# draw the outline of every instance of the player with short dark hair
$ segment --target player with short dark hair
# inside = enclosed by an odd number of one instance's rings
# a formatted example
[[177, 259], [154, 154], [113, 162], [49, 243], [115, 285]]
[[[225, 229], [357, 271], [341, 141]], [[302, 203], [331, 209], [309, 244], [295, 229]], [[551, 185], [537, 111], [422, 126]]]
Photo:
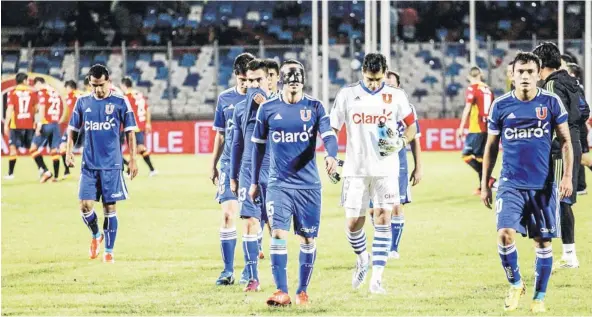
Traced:
[[[82, 95], [81, 91], [77, 90], [77, 84], [74, 80], [69, 80], [65, 82], [66, 98], [66, 103], [60, 123], [68, 122], [73, 112], [77, 99]], [[66, 129], [63, 134], [61, 138], [60, 148], [60, 153], [64, 167], [64, 172], [63, 179], [69, 178], [70, 173], [70, 169], [66, 161], [66, 150], [68, 135], [68, 130]], [[74, 147], [78, 148], [82, 147], [84, 138], [82, 131], [79, 133], [73, 132], [74, 142]]]
[[[85, 145], [82, 156], [81, 171], [79, 186], [80, 207], [83, 220], [92, 233], [92, 237], [89, 251], [90, 259], [98, 258], [100, 245], [105, 238], [105, 251], [102, 260], [107, 263], [114, 263], [113, 249], [118, 229], [118, 220], [116, 210], [116, 202], [127, 199], [128, 195], [122, 170], [122, 154], [120, 140], [120, 135], [124, 130], [127, 135], [130, 157], [129, 165], [131, 180], [137, 175], [135, 131], [137, 127], [131, 106], [125, 97], [114, 93], [110, 88], [110, 81], [109, 72], [104, 65], [96, 64], [91, 67], [88, 74], [89, 82], [93, 90], [91, 94], [81, 96], [77, 101], [68, 126], [67, 161], [69, 166], [73, 168], [73, 132], [84, 130]], [[102, 201], [104, 216], [103, 233], [99, 232], [97, 216], [94, 209], [94, 201]]]
[[30, 150], [34, 159], [38, 162], [38, 167], [43, 170], [42, 183], [46, 177], [51, 177], [51, 172], [48, 171], [43, 160], [42, 152], [44, 145], [49, 145], [53, 163], [53, 182], [57, 182], [59, 175], [60, 157], [58, 154], [61, 134], [60, 133], [59, 124], [64, 112], [64, 105], [59, 93], [50, 86], [45, 84], [45, 80], [41, 77], [34, 78], [34, 86], [38, 93], [38, 111], [41, 117], [40, 123], [36, 126], [36, 132]]
[[[568, 115], [560, 98], [556, 95], [536, 87], [540, 69], [539, 59], [534, 54], [521, 52], [516, 55], [513, 72], [516, 89], [496, 99], [492, 105], [488, 122], [488, 136], [483, 164], [483, 176], [481, 199], [487, 207], [491, 209], [492, 201], [491, 185], [487, 180], [491, 177], [497, 158], [500, 140], [503, 147], [502, 167], [495, 207], [497, 216], [498, 250], [506, 276], [511, 285], [503, 307], [507, 311], [514, 311], [517, 307], [521, 296], [525, 294], [526, 287], [519, 270], [515, 238], [516, 233], [529, 236], [534, 242], [536, 252], [534, 293], [531, 311], [535, 313], [545, 312], [544, 298], [552, 268], [552, 248], [551, 239], [560, 236], [558, 188], [561, 199], [572, 194], [572, 176], [573, 154], [567, 120]], [[564, 173], [557, 187], [552, 176], [551, 148], [553, 131], [558, 135], [565, 161]]]
[[399, 73], [396, 72], [392, 70], [387, 70], [386, 73], [385, 78], [386, 76], [387, 83], [395, 87], [399, 87], [401, 85]]
[[[370, 263], [370, 255], [366, 250], [366, 235], [363, 229], [370, 200], [373, 204], [374, 236], [372, 248], [372, 276], [369, 289], [371, 293], [385, 294], [386, 290], [382, 286], [382, 275], [388, 259], [392, 236], [391, 230], [392, 210], [401, 202], [398, 185], [400, 165], [398, 152], [408, 144], [408, 140], [413, 140], [417, 130], [415, 123], [416, 118], [411, 108], [406, 93], [401, 89], [385, 84], [384, 80], [387, 69], [386, 59], [382, 54], [372, 53], [365, 56], [362, 69], [363, 80], [342, 89], [337, 95], [330, 115], [332, 128], [337, 132], [345, 125], [347, 136], [346, 152], [343, 169], [344, 180], [341, 204], [345, 208], [346, 226], [346, 236], [357, 258], [356, 268], [352, 280], [352, 286], [355, 290], [362, 285], [366, 278]], [[402, 122], [405, 127], [402, 134], [398, 133], [397, 122]]]
[[[9, 180], [14, 178], [14, 170], [17, 158], [17, 148], [26, 149], [30, 148], [35, 131], [35, 114], [37, 110], [38, 102], [38, 94], [27, 84], [28, 76], [25, 72], [16, 74], [16, 87], [8, 93], [6, 115], [4, 123], [4, 133], [9, 139], [9, 147], [10, 151], [8, 175], [4, 178]], [[45, 165], [40, 165], [39, 158], [37, 155], [34, 159], [38, 166], [42, 168]], [[43, 174], [42, 180], [46, 181], [52, 176]], [[48, 169], [45, 167], [44, 172]]]
[[[481, 191], [480, 187], [482, 176], [482, 164], [484, 147], [487, 139], [487, 131], [486, 122], [491, 104], [494, 99], [493, 93], [487, 84], [482, 81], [484, 75], [479, 67], [472, 67], [469, 72], [467, 78], [470, 84], [465, 93], [465, 103], [459, 127], [456, 132], [457, 139], [462, 139], [465, 133], [465, 127], [468, 120], [469, 122], [469, 129], [464, 141], [464, 147], [462, 151], [462, 160], [478, 173], [479, 181], [479, 187], [475, 190], [474, 194], [478, 196]], [[489, 180], [491, 186], [497, 181], [493, 178]]]
[[247, 66], [247, 98], [236, 105], [233, 117], [234, 127], [231, 154], [230, 175], [230, 188], [233, 193], [238, 196], [240, 212], [240, 217], [245, 220], [245, 228], [243, 236], [243, 249], [245, 253], [245, 268], [240, 283], [246, 283], [245, 291], [259, 291], [259, 285], [258, 270], [257, 270], [259, 251], [258, 235], [261, 231], [261, 222], [267, 222], [267, 215], [264, 209], [266, 188], [269, 164], [269, 155], [266, 156], [261, 167], [260, 184], [261, 199], [252, 202], [247, 196], [251, 183], [252, 154], [254, 143], [250, 141], [254, 130], [257, 110], [262, 103], [272, 96], [269, 90], [267, 63], [260, 59], [253, 59]]
[[[574, 162], [581, 162], [582, 150], [580, 142], [580, 126], [582, 122], [582, 115], [580, 109], [580, 98], [578, 82], [565, 71], [567, 70], [561, 69], [561, 54], [558, 48], [554, 43], [549, 42], [545, 42], [534, 48], [533, 53], [541, 59], [541, 66], [540, 77], [543, 81], [543, 88], [559, 96], [568, 114], [568, 123], [573, 150]], [[569, 197], [565, 197], [561, 202], [560, 206], [561, 212], [561, 226], [563, 249], [563, 257], [555, 264], [554, 268], [575, 268], [579, 267], [579, 262], [577, 258], [575, 246], [575, 219], [572, 205], [576, 204], [577, 196], [577, 187], [580, 164], [573, 164], [572, 178], [574, 191]], [[562, 161], [562, 152], [557, 141], [554, 141], [552, 151], [558, 173], [561, 174], [561, 165], [566, 163]]]
[[145, 139], [145, 133], [151, 133], [152, 129], [151, 122], [151, 112], [145, 97], [140, 91], [133, 89], [133, 82], [131, 77], [123, 77], [121, 84], [121, 89], [128, 100], [136, 117], [136, 121], [139, 130], [136, 133], [136, 140], [139, 154], [143, 157], [143, 159], [150, 169], [149, 177], [155, 176], [159, 173], [153, 166], [150, 156], [150, 151], [146, 148]]
[[[220, 236], [222, 259], [225, 267], [216, 281], [216, 285], [227, 285], [234, 284], [234, 257], [237, 238], [235, 219], [238, 208], [237, 197], [231, 192], [229, 177], [231, 147], [233, 138], [234, 123], [232, 119], [236, 104], [245, 99], [247, 91], [247, 80], [246, 76], [247, 64], [255, 57], [249, 53], [244, 53], [236, 56], [233, 66], [233, 70], [236, 81], [236, 85], [224, 91], [218, 96], [213, 127], [216, 132], [213, 149], [210, 179], [218, 188], [216, 198], [222, 208], [222, 222], [219, 232]], [[220, 166], [218, 170], [218, 162], [220, 162]]]
[[288, 60], [281, 64], [280, 73], [283, 85], [281, 93], [276, 97], [264, 103], [258, 108], [254, 132], [251, 139], [256, 145], [253, 152], [250, 193], [250, 200], [255, 201], [259, 195], [260, 173], [265, 154], [270, 151], [269, 181], [266, 200], [266, 211], [271, 218], [272, 238], [270, 249], [271, 267], [277, 289], [267, 300], [268, 306], [286, 306], [292, 302], [288, 293], [287, 266], [287, 239], [291, 221], [294, 220], [294, 232], [300, 237], [299, 274], [299, 286], [296, 292], [296, 304], [308, 304], [307, 288], [311, 278], [316, 256], [315, 240], [319, 231], [321, 207], [321, 184], [316, 164], [316, 134], [320, 134], [328, 154], [325, 159], [327, 172], [333, 174], [336, 168], [337, 142], [323, 105], [320, 101], [304, 94], [305, 72], [303, 65], [296, 60]]

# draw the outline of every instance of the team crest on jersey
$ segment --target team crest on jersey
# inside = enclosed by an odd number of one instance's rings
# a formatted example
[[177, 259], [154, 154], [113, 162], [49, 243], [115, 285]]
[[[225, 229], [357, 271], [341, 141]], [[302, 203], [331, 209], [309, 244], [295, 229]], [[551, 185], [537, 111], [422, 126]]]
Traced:
[[105, 113], [108, 115], [112, 114], [114, 111], [115, 105], [109, 103], [109, 104], [106, 105], [105, 109]]
[[387, 104], [390, 104], [392, 101], [392, 94], [382, 94], [383, 102]]
[[547, 107], [536, 107], [536, 114], [538, 119], [543, 120], [547, 118]]
[[301, 118], [303, 122], [309, 122], [312, 116], [312, 111], [309, 109], [303, 109], [305, 110], [300, 110]]

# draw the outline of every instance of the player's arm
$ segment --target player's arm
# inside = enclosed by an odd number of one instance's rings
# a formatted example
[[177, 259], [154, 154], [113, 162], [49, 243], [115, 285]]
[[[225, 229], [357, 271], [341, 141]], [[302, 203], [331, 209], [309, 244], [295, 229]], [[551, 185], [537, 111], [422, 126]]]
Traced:
[[66, 164], [71, 167], [75, 166], [74, 165], [73, 149], [74, 147], [74, 133], [78, 133], [82, 126], [82, 112], [80, 104], [80, 99], [78, 99], [73, 109], [73, 112], [70, 118], [67, 130], [66, 155], [67, 160]]
[[470, 114], [474, 98], [472, 89], [467, 89], [465, 97], [465, 106], [462, 113], [461, 120], [459, 127], [456, 132], [456, 136], [460, 139], [464, 134], [464, 129], [465, 127]]
[[327, 154], [325, 158], [326, 171], [330, 175], [336, 173], [337, 163], [336, 159], [337, 157], [338, 147], [336, 133], [332, 130], [330, 116], [326, 114], [325, 109], [322, 103], [317, 104], [317, 120], [318, 130], [321, 135]]
[[10, 134], [10, 122], [11, 122], [14, 110], [14, 105], [11, 103], [10, 102], [7, 106], [5, 119], [4, 124], [4, 132], [6, 136], [9, 136]]
[[417, 137], [410, 142], [410, 146], [412, 154], [414, 161], [414, 169], [410, 176], [410, 180], [413, 186], [417, 185], [420, 181], [423, 175], [423, 172], [421, 160], [421, 148], [420, 143]]
[[[572, 175], [574, 160], [572, 142], [568, 122], [568, 114], [563, 104], [560, 95], [558, 95], [560, 98], [555, 98], [555, 102], [551, 102], [551, 110], [556, 128], [555, 131], [562, 151], [563, 165], [563, 175], [559, 185], [560, 200], [571, 195], [573, 190], [572, 179], [573, 175]], [[578, 165], [581, 162], [577, 162]]]
[[485, 146], [485, 150], [483, 158], [483, 165], [482, 170], [483, 174], [481, 187], [482, 193], [481, 197], [487, 207], [491, 209], [492, 199], [491, 193], [491, 189], [489, 188], [487, 180], [490, 179], [494, 169], [499, 151], [499, 144], [500, 138], [499, 134], [493, 134], [489, 133], [488, 136], [487, 141]]
[[38, 118], [34, 121], [36, 121], [35, 130], [36, 135], [38, 136], [41, 134], [42, 120], [43, 122], [45, 116], [46, 104], [47, 103], [42, 100], [47, 100], [44, 96], [37, 105]]
[[130, 104], [127, 98], [123, 98], [126, 107], [121, 107], [121, 111], [120, 118], [122, 118], [123, 123], [124, 127], [124, 132], [126, 133], [128, 142], [128, 148], [130, 156], [129, 163], [129, 169], [130, 179], [133, 180], [138, 173], [138, 169], [136, 160], [137, 152], [137, 146], [135, 132], [138, 129], [134, 113]]
[[240, 103], [235, 109], [233, 116], [233, 123], [234, 121], [232, 143], [230, 157], [230, 176], [229, 174], [231, 191], [236, 195], [238, 190], [238, 181], [241, 159], [243, 155], [244, 149], [244, 137], [242, 129], [242, 119], [247, 120], [247, 118], [240, 114]]
[[261, 167], [266, 150], [266, 145], [269, 127], [265, 114], [264, 106], [260, 106], [256, 115], [256, 121], [253, 134], [252, 133], [251, 141], [255, 143], [252, 152], [251, 181], [251, 186], [249, 190], [249, 195], [252, 201], [255, 201], [259, 194], [259, 179]]
[[61, 96], [60, 97], [60, 98], [62, 102], [63, 109], [61, 118], [60, 118], [58, 123], [61, 124], [65, 122], [66, 122], [67, 119], [69, 114], [68, 112], [69, 105], [67, 105], [67, 104]]
[[211, 164], [210, 170], [211, 169], [210, 179], [215, 186], [218, 182], [218, 172], [217, 165], [223, 151], [225, 140], [225, 121], [224, 113], [222, 107], [220, 103], [220, 98], [218, 98], [218, 101], [215, 114], [214, 121], [213, 129], [217, 131], [214, 141]]
[[402, 148], [406, 147], [410, 140], [414, 140], [416, 135], [418, 131], [416, 121], [417, 120], [415, 112], [411, 106], [409, 102], [406, 94], [403, 94], [403, 98], [401, 102], [401, 111], [399, 112], [401, 116], [398, 121], [402, 121], [405, 126], [405, 131], [404, 129], [403, 137], [399, 140], [403, 142], [397, 147]]
[[340, 90], [335, 99], [334, 104], [330, 112], [329, 119], [331, 128], [333, 129], [336, 138], [343, 125], [345, 122], [345, 106], [346, 102], [344, 90]]

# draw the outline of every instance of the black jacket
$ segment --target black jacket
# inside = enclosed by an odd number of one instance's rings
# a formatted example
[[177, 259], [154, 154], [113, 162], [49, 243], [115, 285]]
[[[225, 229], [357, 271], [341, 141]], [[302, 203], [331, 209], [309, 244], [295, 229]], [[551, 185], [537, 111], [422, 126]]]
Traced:
[[579, 107], [581, 116], [580, 120], [580, 124], [585, 126], [586, 121], [589, 119], [590, 115], [590, 107], [585, 98], [585, 94], [583, 86], [580, 84], [578, 85], [578, 89], [580, 100]]
[[573, 133], [578, 132], [579, 136], [579, 129], [582, 116], [580, 112], [580, 89], [578, 81], [574, 77], [570, 76], [566, 70], [557, 70], [549, 75], [544, 81], [544, 85], [541, 87], [559, 96], [568, 114], [568, 124], [571, 132]]

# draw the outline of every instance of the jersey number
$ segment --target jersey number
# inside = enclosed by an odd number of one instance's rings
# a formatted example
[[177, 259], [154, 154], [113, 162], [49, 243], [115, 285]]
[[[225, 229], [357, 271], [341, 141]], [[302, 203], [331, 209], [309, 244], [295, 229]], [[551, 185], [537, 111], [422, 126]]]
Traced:
[[29, 113], [29, 109], [31, 97], [29, 93], [25, 92], [17, 91], [16, 94], [18, 99], [19, 105], [19, 110], [17, 115], [17, 119], [27, 119], [31, 118], [31, 114]]
[[60, 118], [60, 102], [59, 97], [57, 97], [53, 96], [49, 98], [49, 103], [52, 105], [48, 108], [47, 113], [51, 118], [54, 121], [58, 121]]
[[137, 109], [138, 122], [142, 122], [146, 121], [146, 103], [143, 97], [141, 98], [136, 99]]
[[492, 94], [488, 87], [482, 87], [480, 88], [483, 93], [483, 98], [484, 116], [484, 120], [487, 121], [487, 117], [489, 113], [490, 108], [492, 103]]

